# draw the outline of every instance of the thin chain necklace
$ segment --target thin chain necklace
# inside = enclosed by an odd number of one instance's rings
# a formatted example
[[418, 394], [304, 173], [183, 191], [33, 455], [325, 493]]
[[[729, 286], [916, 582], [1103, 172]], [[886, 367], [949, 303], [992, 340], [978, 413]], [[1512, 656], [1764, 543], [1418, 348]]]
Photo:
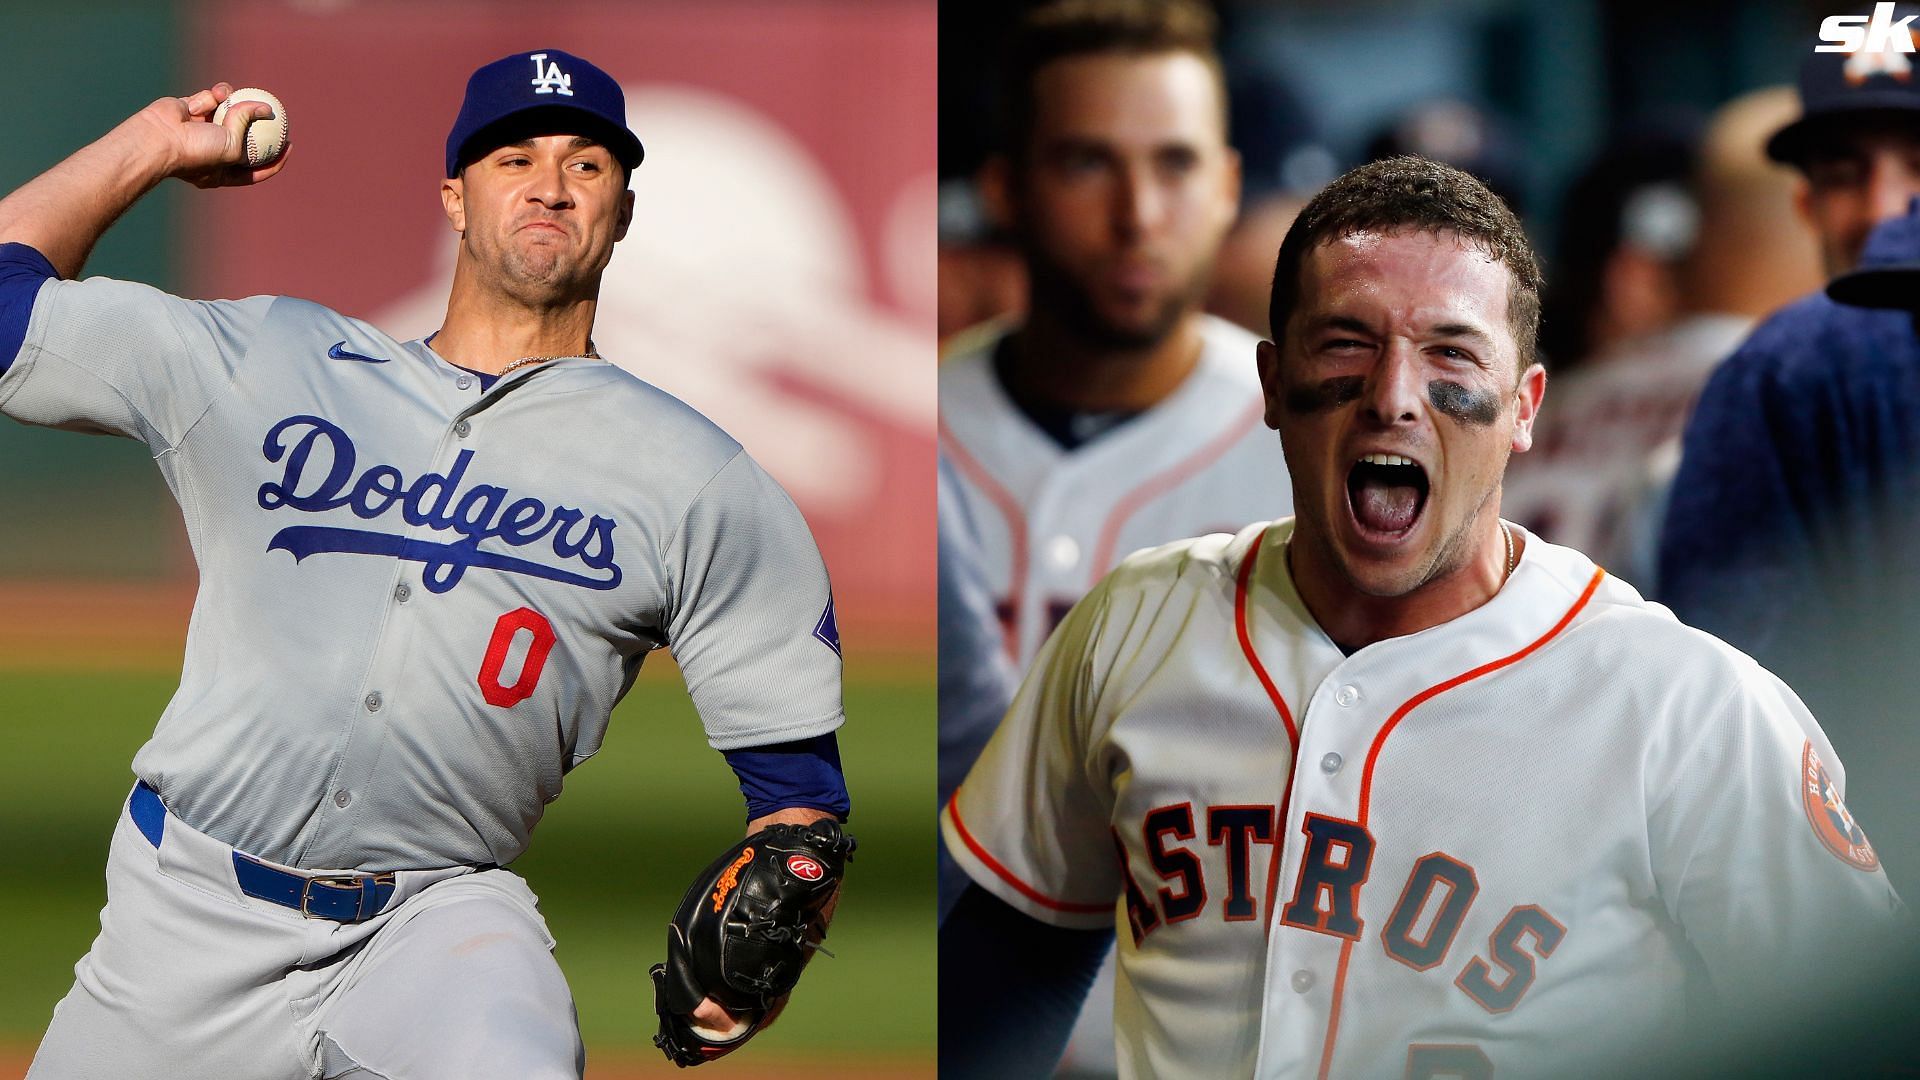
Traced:
[[529, 356], [520, 358], [507, 365], [497, 374], [500, 378], [520, 368], [531, 364], [566, 358], [576, 355], [589, 359], [603, 359], [590, 341], [586, 351], [580, 354], [570, 354], [551, 356]]

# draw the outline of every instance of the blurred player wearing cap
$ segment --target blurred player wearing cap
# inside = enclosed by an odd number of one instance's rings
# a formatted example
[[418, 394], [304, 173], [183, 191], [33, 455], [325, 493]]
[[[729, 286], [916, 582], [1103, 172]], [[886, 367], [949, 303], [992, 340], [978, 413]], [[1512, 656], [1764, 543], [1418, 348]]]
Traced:
[[[0, 202], [0, 411], [22, 422], [137, 438], [149, 445], [181, 504], [201, 575], [180, 687], [133, 766], [139, 779], [113, 834], [101, 931], [49, 1025], [29, 1075], [35, 1078], [568, 1078], [585, 1068], [571, 997], [532, 891], [509, 870], [568, 772], [599, 749], [612, 710], [653, 648], [672, 647], [711, 741], [740, 773], [752, 826], [838, 817], [848, 810], [832, 734], [842, 723], [839, 646], [825, 569], [797, 508], [729, 436], [680, 403], [597, 357], [591, 337], [602, 273], [633, 216], [629, 176], [643, 158], [613, 77], [575, 55], [546, 49], [509, 56], [475, 71], [447, 142], [442, 204], [460, 247], [444, 323], [425, 341], [402, 341], [318, 305], [279, 296], [199, 303], [133, 283], [74, 278], [99, 235], [136, 199], [171, 175], [207, 187], [268, 182], [287, 162], [248, 170], [241, 155], [249, 105], [211, 123], [228, 85], [158, 101]], [[733, 1021], [708, 1000], [691, 1014], [721, 1036]], [[659, 873], [658, 862], [635, 856], [615, 872]]]
[[1811, 42], [1800, 80], [1804, 115], [1772, 136], [1767, 151], [1802, 170], [1807, 182], [1801, 199], [1834, 283], [1768, 318], [1707, 382], [1688, 426], [1660, 545], [1659, 597], [1681, 617], [1745, 650], [1788, 682], [1826, 723], [1837, 752], [1855, 766], [1847, 799], [1870, 822], [1890, 877], [1905, 893], [1920, 889], [1920, 790], [1911, 781], [1920, 757], [1920, 683], [1911, 676], [1914, 613], [1920, 610], [1920, 574], [1909, 551], [1920, 520], [1920, 354], [1909, 315], [1835, 303], [1844, 298], [1912, 308], [1899, 286], [1849, 291], [1849, 281], [1900, 281], [1872, 271], [1920, 260], [1920, 235], [1907, 209], [1920, 191], [1920, 86], [1907, 53], [1813, 53]]
[[[1016, 27], [1004, 76], [1002, 149], [983, 172], [982, 189], [1020, 248], [1029, 283], [1027, 314], [1018, 326], [992, 325], [953, 341], [940, 371], [941, 514], [965, 521], [979, 562], [983, 607], [997, 616], [991, 632], [1023, 669], [1067, 609], [1121, 558], [1135, 549], [1219, 529], [1286, 506], [1281, 455], [1260, 423], [1253, 334], [1201, 311], [1214, 261], [1238, 207], [1240, 162], [1228, 143], [1226, 98], [1211, 12], [1190, 0], [1066, 0], [1030, 10]], [[948, 720], [978, 709], [972, 703], [942, 702], [941, 775], [963, 774], [984, 741], [985, 729], [949, 737]], [[1076, 1039], [1075, 1062], [1101, 1069], [1111, 1054], [1101, 989], [1088, 1009], [1088, 1033]]]
[[[1890, 47], [1878, 51], [1814, 52], [1803, 62], [1799, 76], [1802, 115], [1773, 134], [1765, 147], [1770, 158], [1800, 169], [1807, 181], [1799, 199], [1801, 212], [1814, 229], [1829, 277], [1857, 266], [1870, 231], [1876, 223], [1905, 214], [1910, 200], [1920, 193], [1920, 82], [1915, 82], [1914, 53]], [[1920, 14], [1920, 9], [1901, 4], [1894, 13], [1905, 18]]]

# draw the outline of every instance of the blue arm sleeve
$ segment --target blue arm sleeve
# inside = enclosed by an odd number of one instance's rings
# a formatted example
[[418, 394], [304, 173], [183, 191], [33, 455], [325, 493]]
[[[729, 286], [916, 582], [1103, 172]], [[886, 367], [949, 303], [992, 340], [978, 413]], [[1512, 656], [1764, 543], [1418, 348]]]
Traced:
[[51, 263], [37, 250], [25, 243], [0, 244], [0, 373], [7, 371], [17, 357], [24, 342], [33, 306], [41, 285], [59, 276]]
[[725, 752], [726, 759], [740, 780], [740, 788], [747, 802], [749, 821], [784, 808], [802, 807], [828, 811], [844, 821], [850, 815], [850, 803], [835, 736], [831, 733], [810, 739]]
[[1053, 927], [1027, 916], [974, 884], [965, 891], [940, 927], [938, 975], [939, 1026], [938, 1073], [943, 1078], [1043, 1078], [1052, 1076], [1089, 989], [1114, 938], [1113, 930], [1088, 931]]

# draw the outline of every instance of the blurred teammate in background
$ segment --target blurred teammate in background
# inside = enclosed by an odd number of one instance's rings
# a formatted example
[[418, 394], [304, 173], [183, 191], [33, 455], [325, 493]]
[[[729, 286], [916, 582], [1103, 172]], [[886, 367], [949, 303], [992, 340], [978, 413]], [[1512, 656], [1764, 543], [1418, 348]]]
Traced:
[[[974, 539], [976, 531], [958, 506], [943, 506], [938, 523], [938, 724], [939, 746], [938, 800], [941, 805], [956, 787], [1002, 717], [1019, 682], [1018, 673], [1004, 648], [981, 554]], [[940, 914], [943, 918], [950, 903], [966, 885], [965, 875], [944, 853], [940, 861]], [[939, 462], [940, 484], [949, 486], [954, 483], [949, 462]]]
[[[1826, 723], [1837, 753], [1854, 764], [1846, 798], [1860, 818], [1874, 823], [1874, 838], [1896, 889], [1920, 888], [1920, 801], [1910, 778], [1920, 745], [1920, 681], [1912, 677], [1910, 632], [1920, 604], [1920, 572], [1909, 552], [1920, 518], [1920, 350], [1909, 313], [1847, 307], [1816, 293], [1769, 318], [1709, 380], [1688, 426], [1660, 550], [1660, 597], [1679, 617], [1735, 644], [1785, 679]], [[1920, 190], [1920, 94], [1907, 53], [1810, 53], [1800, 76], [1804, 115], [1771, 137], [1768, 153], [1799, 168], [1807, 180], [1800, 204], [1816, 231], [1828, 273], [1920, 261], [1920, 233], [1903, 213]]]
[[[1274, 481], [1285, 476], [1280, 450], [1262, 424], [1253, 334], [1201, 312], [1215, 255], [1235, 217], [1240, 165], [1227, 140], [1226, 99], [1212, 16], [1205, 6], [1183, 0], [1066, 0], [1031, 11], [1018, 26], [1006, 71], [1002, 152], [982, 172], [986, 202], [1017, 242], [1029, 280], [1028, 314], [1019, 326], [987, 326], [956, 341], [940, 373], [941, 512], [970, 522], [1000, 640], [1021, 669], [1067, 609], [1122, 557], [1138, 549], [1275, 513]], [[1102, 993], [1095, 992], [1086, 1013], [1098, 1030], [1076, 1040], [1092, 1057], [1073, 1059], [1100, 1069], [1111, 1060], [1112, 1040]], [[941, 775], [963, 774], [989, 733], [949, 739], [943, 730]], [[943, 726], [961, 706], [942, 701]], [[1291, 508], [1283, 482], [1277, 506]]]
[[1793, 216], [1792, 171], [1765, 160], [1764, 140], [1796, 114], [1792, 90], [1781, 87], [1751, 92], [1719, 109], [1697, 150], [1670, 135], [1597, 164], [1569, 193], [1563, 219], [1576, 235], [1562, 240], [1562, 279], [1575, 294], [1569, 304], [1549, 304], [1545, 325], [1560, 324], [1553, 398], [1536, 425], [1534, 450], [1510, 465], [1504, 503], [1511, 518], [1557, 543], [1577, 548], [1646, 593], [1653, 591], [1659, 527], [1678, 457], [1680, 433], [1700, 388], [1761, 317], [1820, 284], [1818, 251], [1808, 230], [1781, 225]]

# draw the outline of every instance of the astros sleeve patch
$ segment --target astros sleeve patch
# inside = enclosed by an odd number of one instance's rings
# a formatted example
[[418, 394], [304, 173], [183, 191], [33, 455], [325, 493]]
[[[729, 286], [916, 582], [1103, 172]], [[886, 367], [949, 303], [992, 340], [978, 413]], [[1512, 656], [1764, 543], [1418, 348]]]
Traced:
[[1815, 834], [1826, 848], [1847, 864], [1863, 871], [1873, 871], [1879, 865], [1877, 856], [1863, 830], [1846, 809], [1839, 792], [1809, 740], [1804, 746], [1801, 763], [1801, 789], [1806, 814]]

